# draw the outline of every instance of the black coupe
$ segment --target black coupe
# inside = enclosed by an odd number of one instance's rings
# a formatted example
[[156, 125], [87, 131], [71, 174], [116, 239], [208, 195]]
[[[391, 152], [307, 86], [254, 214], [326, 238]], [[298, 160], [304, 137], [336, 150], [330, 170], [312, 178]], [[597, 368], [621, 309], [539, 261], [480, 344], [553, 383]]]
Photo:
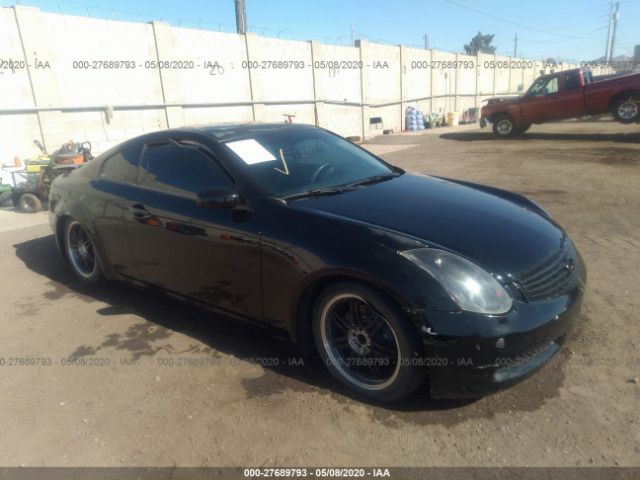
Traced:
[[476, 397], [509, 385], [533, 373], [559, 350], [576, 317], [587, 279], [582, 257], [561, 227], [537, 204], [518, 194], [472, 183], [405, 172], [331, 132], [306, 125], [258, 124], [183, 128], [152, 133], [131, 139], [101, 154], [90, 163], [55, 180], [50, 192], [50, 220], [59, 248], [78, 278], [92, 284], [106, 277], [152, 285], [207, 306], [226, 315], [283, 331], [306, 353], [315, 348], [338, 381], [375, 400], [396, 401], [410, 394], [428, 375], [432, 397]]

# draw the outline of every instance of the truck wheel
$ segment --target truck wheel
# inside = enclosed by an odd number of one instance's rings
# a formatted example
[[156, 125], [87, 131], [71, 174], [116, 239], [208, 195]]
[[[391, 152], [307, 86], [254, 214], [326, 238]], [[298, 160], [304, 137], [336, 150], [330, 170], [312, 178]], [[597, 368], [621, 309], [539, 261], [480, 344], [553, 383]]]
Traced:
[[612, 114], [617, 121], [624, 124], [628, 124], [636, 122], [640, 120], [640, 94], [635, 95], [629, 94], [629, 96], [621, 97], [617, 99], [613, 102]]
[[25, 193], [20, 196], [18, 204], [19, 210], [26, 213], [35, 213], [42, 210], [42, 203], [40, 199], [36, 195], [29, 193]]
[[500, 138], [508, 138], [513, 136], [517, 133], [517, 129], [515, 123], [512, 118], [508, 115], [501, 115], [496, 117], [495, 118], [493, 124], [493, 131], [496, 136]]

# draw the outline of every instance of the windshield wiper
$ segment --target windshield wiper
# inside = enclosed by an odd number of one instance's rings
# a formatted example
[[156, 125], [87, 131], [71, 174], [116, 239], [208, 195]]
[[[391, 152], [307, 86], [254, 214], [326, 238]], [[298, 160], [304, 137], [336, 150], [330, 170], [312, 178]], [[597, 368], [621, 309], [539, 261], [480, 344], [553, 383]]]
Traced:
[[310, 190], [305, 192], [297, 193], [282, 197], [279, 199], [286, 201], [293, 200], [310, 197], [318, 196], [333, 195], [342, 193], [353, 189], [349, 187], [333, 188], [327, 188]]
[[332, 195], [338, 194], [355, 189], [357, 187], [363, 186], [387, 180], [402, 175], [399, 173], [390, 173], [392, 174], [377, 175], [366, 178], [346, 185], [341, 187], [334, 187], [310, 190], [305, 192], [298, 193], [278, 198], [280, 200], [286, 201], [317, 196]]
[[369, 185], [387, 180], [400, 176], [400, 173], [390, 173], [392, 174], [377, 175], [373, 176], [348, 184], [348, 187], [353, 187]]

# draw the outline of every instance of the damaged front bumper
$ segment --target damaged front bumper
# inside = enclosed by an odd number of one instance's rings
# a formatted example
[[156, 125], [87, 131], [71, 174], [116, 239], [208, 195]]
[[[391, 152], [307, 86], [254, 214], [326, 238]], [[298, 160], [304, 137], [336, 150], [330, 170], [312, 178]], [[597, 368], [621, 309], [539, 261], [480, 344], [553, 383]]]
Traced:
[[578, 318], [584, 290], [582, 282], [571, 291], [556, 298], [535, 302], [515, 302], [511, 312], [503, 316], [490, 316], [464, 312], [429, 312], [429, 323], [432, 327], [425, 329], [423, 339], [428, 359], [431, 394], [432, 398], [477, 398], [506, 388], [523, 380], [544, 366], [560, 349]]

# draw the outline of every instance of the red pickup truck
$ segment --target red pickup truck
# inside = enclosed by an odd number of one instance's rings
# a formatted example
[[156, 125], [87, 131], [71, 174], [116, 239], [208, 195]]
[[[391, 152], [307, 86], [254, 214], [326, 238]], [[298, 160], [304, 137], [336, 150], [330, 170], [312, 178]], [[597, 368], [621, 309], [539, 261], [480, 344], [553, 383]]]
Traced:
[[580, 68], [539, 76], [525, 94], [518, 97], [500, 97], [489, 99], [487, 104], [481, 110], [480, 126], [484, 128], [488, 123], [492, 124], [494, 134], [499, 137], [510, 137], [524, 132], [534, 123], [538, 124], [553, 120], [576, 118], [589, 115], [612, 113], [616, 120], [622, 123], [640, 122], [640, 73], [620, 76], [594, 82], [591, 71]]

